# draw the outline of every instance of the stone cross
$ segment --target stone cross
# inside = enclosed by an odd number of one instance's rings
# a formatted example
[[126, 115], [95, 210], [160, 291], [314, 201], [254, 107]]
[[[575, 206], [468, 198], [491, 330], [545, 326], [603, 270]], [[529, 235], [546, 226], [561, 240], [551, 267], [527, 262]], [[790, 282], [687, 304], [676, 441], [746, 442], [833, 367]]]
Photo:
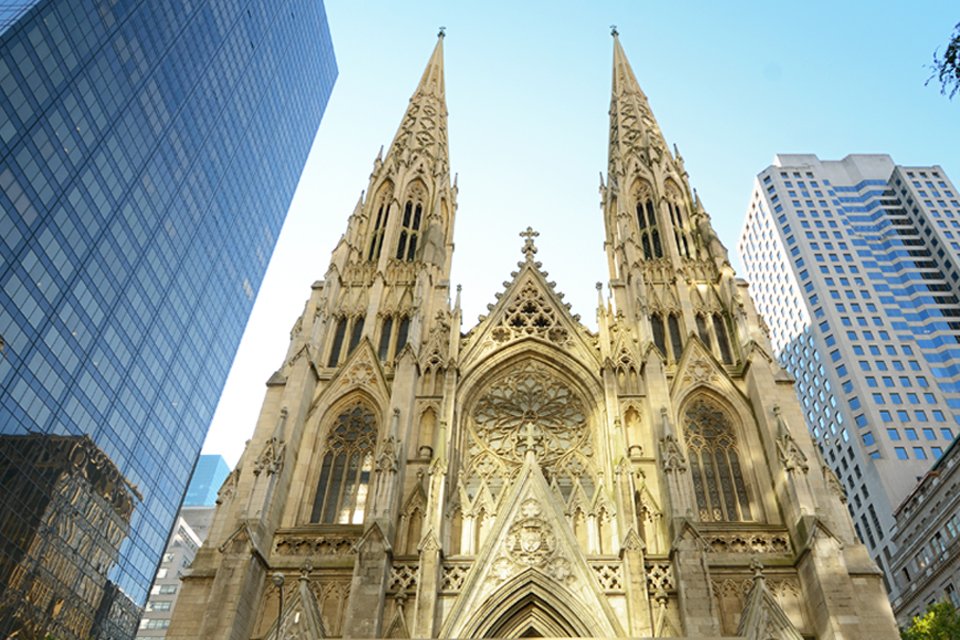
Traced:
[[518, 435], [523, 438], [522, 443], [525, 449], [532, 451], [537, 444], [538, 436], [538, 430], [532, 422], [528, 422], [519, 430]]
[[539, 236], [539, 233], [533, 230], [529, 225], [526, 230], [520, 233], [519, 236], [525, 239], [525, 243], [522, 249], [527, 261], [532, 262], [537, 251], [533, 239]]

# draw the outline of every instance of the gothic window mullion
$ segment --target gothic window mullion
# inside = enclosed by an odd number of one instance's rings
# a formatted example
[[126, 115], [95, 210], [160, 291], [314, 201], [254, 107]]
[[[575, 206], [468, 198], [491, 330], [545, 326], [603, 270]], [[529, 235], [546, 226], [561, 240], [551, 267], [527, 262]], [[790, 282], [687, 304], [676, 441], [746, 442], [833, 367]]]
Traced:
[[368, 494], [374, 447], [377, 435], [377, 428], [373, 414], [362, 405], [358, 404], [338, 416], [327, 437], [327, 450], [321, 470], [310, 521], [334, 524], [362, 524]]
[[341, 492], [342, 478], [346, 461], [346, 454], [340, 450], [335, 456], [330, 475], [330, 482], [326, 488], [325, 497], [325, 507], [323, 515], [323, 522], [327, 522], [332, 523], [336, 522], [337, 510]]
[[727, 448], [715, 448], [714, 455], [716, 460], [717, 466], [719, 485], [722, 491], [723, 509], [726, 521], [738, 521], [742, 519], [739, 512], [737, 501], [734, 492], [733, 480], [730, 475], [730, 468]]
[[350, 523], [356, 499], [358, 485], [357, 481], [358, 477], [362, 453], [358, 452], [353, 452], [350, 456], [345, 471], [345, 479], [343, 487], [343, 494], [338, 519], [342, 523]]
[[[328, 451], [324, 456], [320, 474], [320, 480], [317, 486], [329, 487], [329, 480], [333, 458], [333, 453]], [[311, 521], [316, 522], [320, 521], [322, 508], [325, 502], [326, 496], [326, 491], [318, 491], [315, 499], [311, 514]]]
[[739, 457], [736, 449], [732, 449], [729, 453], [732, 475], [733, 473], [734, 486], [736, 490], [738, 498], [738, 503], [741, 510], [743, 519], [748, 521], [752, 517], [749, 498], [739, 462]]

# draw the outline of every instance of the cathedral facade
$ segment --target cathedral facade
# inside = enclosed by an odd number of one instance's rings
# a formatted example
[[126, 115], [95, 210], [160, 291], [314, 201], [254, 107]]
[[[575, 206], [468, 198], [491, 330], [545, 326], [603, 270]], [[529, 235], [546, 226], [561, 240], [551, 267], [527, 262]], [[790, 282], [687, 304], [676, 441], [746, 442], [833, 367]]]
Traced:
[[524, 231], [519, 264], [479, 325], [462, 327], [459, 293], [449, 289], [457, 192], [448, 164], [442, 33], [387, 154], [379, 158], [322, 280], [317, 282], [294, 328], [285, 361], [270, 379], [254, 435], [222, 490], [208, 540], [186, 573], [168, 638], [227, 639], [425, 637], [735, 637], [756, 640], [892, 640], [899, 637], [879, 572], [854, 532], [839, 484], [808, 436], [791, 378], [772, 360], [767, 333], [689, 181], [680, 156], [668, 148], [615, 33], [608, 172], [600, 193], [610, 296], [598, 284], [598, 332], [581, 325], [536, 259], [536, 231]]

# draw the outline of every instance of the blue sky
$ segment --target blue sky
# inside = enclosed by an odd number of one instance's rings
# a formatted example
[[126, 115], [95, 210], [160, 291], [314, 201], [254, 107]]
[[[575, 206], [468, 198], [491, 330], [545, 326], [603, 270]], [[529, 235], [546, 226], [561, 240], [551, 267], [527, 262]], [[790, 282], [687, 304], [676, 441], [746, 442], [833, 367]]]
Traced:
[[388, 147], [435, 42], [437, 26], [446, 25], [445, 56], [451, 168], [460, 175], [453, 282], [463, 284], [464, 331], [474, 324], [521, 257], [519, 232], [529, 224], [540, 232], [538, 257], [587, 327], [595, 328], [596, 282], [607, 280], [598, 192], [599, 174], [606, 166], [612, 47], [608, 26], [617, 23], [621, 41], [669, 144], [677, 143], [691, 179], [739, 271], [735, 248], [755, 175], [771, 163], [775, 153], [815, 153], [823, 159], [838, 159], [850, 153], [889, 153], [898, 164], [940, 164], [955, 183], [960, 181], [960, 97], [951, 102], [925, 81], [934, 48], [943, 47], [960, 16], [957, 2], [680, 3], [676, 2], [402, 2], [339, 0], [325, 2], [340, 73], [204, 448], [234, 464], [255, 425], [267, 377], [282, 364], [289, 333], [314, 281], [324, 276], [330, 255], [367, 180], [379, 146]]

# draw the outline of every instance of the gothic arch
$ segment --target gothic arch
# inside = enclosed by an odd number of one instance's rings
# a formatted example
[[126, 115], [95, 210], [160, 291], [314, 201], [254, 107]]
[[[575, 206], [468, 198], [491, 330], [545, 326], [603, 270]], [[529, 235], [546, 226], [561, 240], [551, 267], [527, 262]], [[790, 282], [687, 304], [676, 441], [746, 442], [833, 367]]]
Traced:
[[602, 419], [596, 419], [602, 405], [584, 389], [580, 381], [554, 362], [535, 351], [524, 350], [487, 368], [464, 393], [465, 400], [459, 410], [458, 449], [461, 453], [459, 460], [458, 487], [465, 525], [464, 544], [466, 549], [479, 549], [487, 523], [505, 496], [529, 448], [534, 451], [551, 490], [564, 504], [569, 515], [575, 519], [575, 503], [582, 502], [585, 519], [588, 514], [589, 506], [601, 490], [600, 481], [605, 465], [602, 439], [597, 433]]
[[535, 569], [528, 569], [505, 583], [486, 599], [484, 606], [472, 612], [462, 624], [453, 626], [446, 637], [496, 638], [515, 637], [615, 637], [617, 633], [612, 624], [599, 611], [585, 605], [582, 600], [563, 586]]
[[691, 482], [700, 520], [704, 522], [754, 522], [764, 520], [757, 470], [751, 458], [751, 450], [746, 433], [753, 422], [745, 423], [734, 407], [721, 396], [704, 390], [689, 395], [680, 407], [678, 422], [686, 448]]
[[387, 178], [378, 189], [372, 201], [373, 205], [370, 210], [371, 218], [368, 223], [369, 227], [367, 235], [368, 241], [366, 249], [366, 257], [368, 261], [375, 261], [379, 258], [391, 212], [395, 215], [397, 207], [393, 197], [394, 187], [393, 182]]
[[[354, 389], [345, 393], [316, 413], [316, 417], [310, 421], [304, 431], [302, 442], [313, 442], [309, 454], [310, 464], [305, 467], [306, 471], [299, 488], [300, 496], [298, 501], [299, 507], [296, 519], [298, 524], [311, 524], [316, 494], [322, 471], [323, 461], [326, 454], [331, 431], [335, 426], [339, 417], [356, 406], [365, 407], [372, 415], [375, 430], [371, 452], [375, 451], [384, 429], [385, 420], [381, 404], [370, 393], [362, 389]], [[372, 475], [370, 479], [372, 485]]]

